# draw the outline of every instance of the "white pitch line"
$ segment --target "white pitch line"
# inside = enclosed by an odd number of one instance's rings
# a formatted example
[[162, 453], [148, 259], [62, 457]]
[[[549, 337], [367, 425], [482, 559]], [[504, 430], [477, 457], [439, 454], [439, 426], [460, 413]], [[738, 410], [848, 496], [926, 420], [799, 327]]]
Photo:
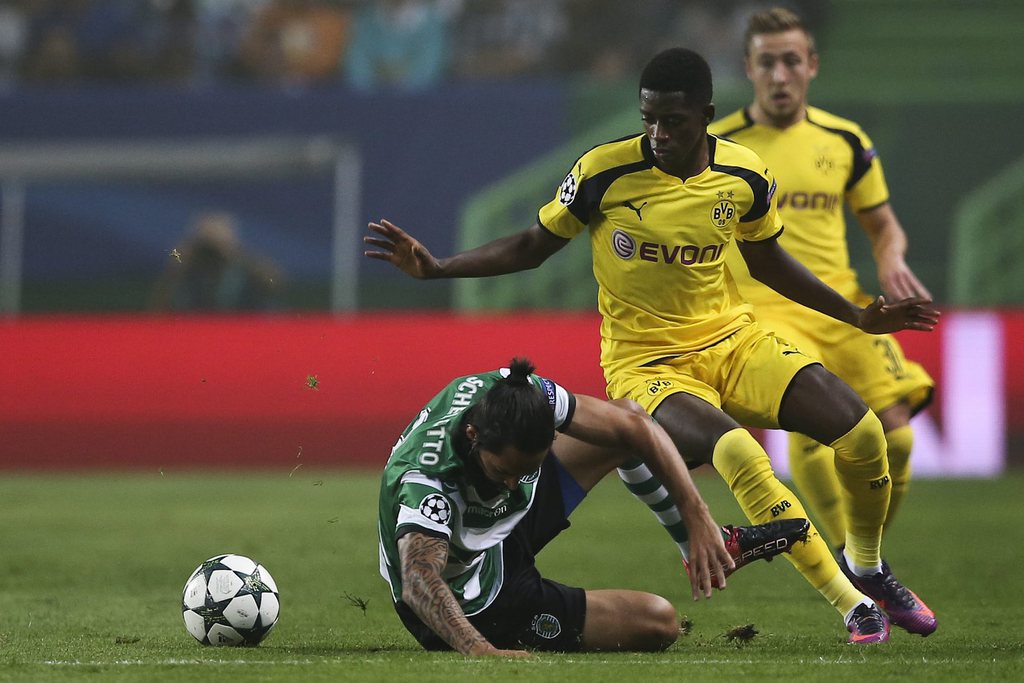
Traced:
[[[395, 658], [383, 658], [361, 659], [336, 657], [320, 659], [247, 660], [209, 660], [187, 659], [90, 661], [68, 660], [45, 660], [39, 664], [58, 667], [137, 666], [247, 666], [251, 665], [266, 666], [301, 666], [325, 664], [387, 664], [394, 663]], [[818, 658], [803, 660], [779, 659], [703, 659], [635, 661], [615, 659], [578, 659], [570, 657], [554, 657], [546, 654], [545, 659], [525, 660], [518, 659], [513, 662], [517, 665], [545, 666], [570, 664], [579, 665], [622, 665], [645, 666], [657, 665], [670, 666], [701, 665], [771, 664], [778, 665], [794, 664], [799, 665], [866, 665], [867, 660], [842, 656], [835, 659]], [[913, 663], [931, 665], [963, 664], [963, 660], [921, 658]], [[484, 664], [493, 664], [493, 660], [484, 658], [472, 659], [468, 658], [459, 665]], [[1001, 660], [993, 659], [972, 660], [976, 665], [985, 662], [995, 663]]]

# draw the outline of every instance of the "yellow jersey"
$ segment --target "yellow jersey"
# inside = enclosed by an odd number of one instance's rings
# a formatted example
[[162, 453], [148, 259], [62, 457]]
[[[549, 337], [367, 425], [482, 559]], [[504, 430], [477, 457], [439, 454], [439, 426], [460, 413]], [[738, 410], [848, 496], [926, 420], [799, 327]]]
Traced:
[[555, 235], [570, 240], [589, 228], [594, 272], [599, 288], [598, 307], [602, 317], [601, 363], [608, 381], [617, 371], [712, 346], [752, 321], [751, 309], [739, 295], [725, 267], [725, 257], [734, 239], [755, 241], [774, 238], [783, 230], [774, 199], [776, 182], [757, 154], [740, 145], [708, 135], [709, 165], [699, 174], [684, 180], [657, 169], [647, 136], [641, 134], [599, 145], [586, 153], [576, 162], [551, 201], [539, 210], [538, 223]]
[[[787, 227], [780, 239], [780, 245], [822, 280], [848, 299], [857, 299], [859, 290], [855, 271], [850, 267], [843, 202], [856, 212], [876, 207], [888, 202], [889, 195], [880, 161], [868, 136], [854, 123], [810, 106], [805, 119], [785, 130], [754, 123], [745, 109], [733, 113], [709, 127], [709, 131], [749, 147], [764, 159], [778, 180], [778, 207]], [[738, 250], [733, 249], [727, 257], [728, 266], [744, 298], [755, 305], [796, 305], [751, 277]]]

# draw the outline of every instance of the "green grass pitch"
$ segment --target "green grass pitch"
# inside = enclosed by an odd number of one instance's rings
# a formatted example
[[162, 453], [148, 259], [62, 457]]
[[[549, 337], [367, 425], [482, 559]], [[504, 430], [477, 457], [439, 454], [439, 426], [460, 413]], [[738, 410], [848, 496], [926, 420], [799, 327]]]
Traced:
[[[842, 621], [784, 560], [755, 564], [730, 578], [728, 588], [708, 601], [692, 602], [673, 546], [648, 511], [630, 497], [617, 481], [604, 481], [576, 511], [573, 526], [540, 555], [539, 564], [546, 576], [587, 588], [620, 587], [655, 591], [671, 599], [693, 627], [672, 649], [660, 654], [540, 654], [528, 661], [470, 660], [454, 653], [431, 654], [420, 651], [399, 624], [376, 566], [376, 473], [298, 469], [288, 473], [178, 473], [5, 475], [0, 482], [0, 681], [96, 681], [449, 681], [458, 677], [574, 681], [780, 679], [846, 681], [884, 680], [1024, 680], [1024, 641], [1021, 612], [1024, 583], [1024, 537], [1020, 498], [1024, 476], [1014, 474], [996, 481], [916, 481], [886, 544], [886, 556], [901, 577], [932, 605], [939, 617], [939, 632], [925, 639], [896, 630], [889, 644], [864, 648], [847, 646]], [[225, 649], [199, 646], [185, 631], [180, 614], [181, 589], [190, 572], [206, 557], [225, 552], [246, 554], [267, 565], [281, 589], [282, 617], [274, 632], [259, 648]], [[718, 477], [698, 475], [698, 482], [720, 523], [740, 521], [739, 511]], [[725, 632], [750, 623], [759, 633], [748, 643], [729, 641]]]

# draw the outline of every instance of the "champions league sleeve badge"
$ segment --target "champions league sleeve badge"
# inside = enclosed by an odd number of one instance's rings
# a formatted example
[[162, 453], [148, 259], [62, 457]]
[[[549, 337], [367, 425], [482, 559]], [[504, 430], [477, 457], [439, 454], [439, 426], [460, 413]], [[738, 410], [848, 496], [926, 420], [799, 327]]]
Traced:
[[451, 507], [449, 501], [443, 496], [439, 494], [431, 494], [424, 498], [420, 504], [419, 509], [420, 514], [432, 522], [447, 526], [451, 519], [452, 513]]
[[559, 193], [558, 197], [561, 204], [567, 206], [572, 203], [576, 196], [578, 185], [574, 175], [571, 171], [563, 181], [559, 189]]

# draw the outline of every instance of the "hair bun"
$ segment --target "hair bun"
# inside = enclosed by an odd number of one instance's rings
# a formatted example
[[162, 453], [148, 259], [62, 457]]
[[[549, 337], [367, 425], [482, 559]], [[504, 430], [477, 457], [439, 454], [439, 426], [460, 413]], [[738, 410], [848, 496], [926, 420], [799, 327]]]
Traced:
[[509, 365], [510, 373], [508, 379], [513, 383], [519, 384], [522, 383], [528, 383], [528, 377], [534, 372], [535, 367], [529, 359], [521, 357], [514, 357]]

